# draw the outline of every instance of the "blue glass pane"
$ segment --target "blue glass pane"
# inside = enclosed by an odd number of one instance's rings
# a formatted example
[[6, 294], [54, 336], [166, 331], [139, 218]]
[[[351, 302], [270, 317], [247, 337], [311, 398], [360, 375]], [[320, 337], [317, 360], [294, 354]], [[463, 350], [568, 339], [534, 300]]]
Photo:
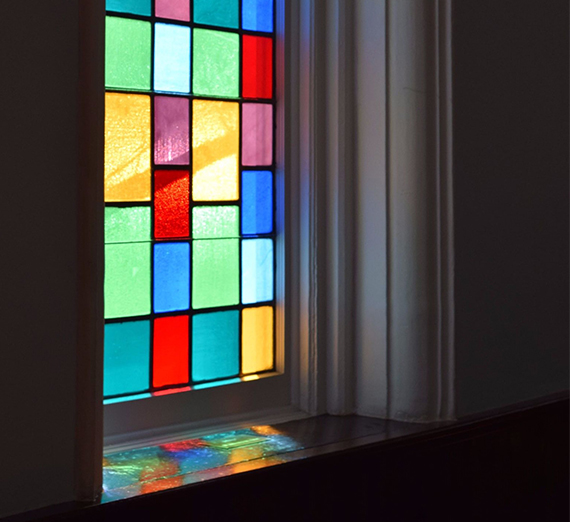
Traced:
[[273, 257], [273, 239], [252, 239], [242, 241], [242, 304], [249, 304], [273, 300], [273, 272], [274, 268]]
[[243, 29], [256, 31], [273, 32], [273, 0], [243, 0], [242, 9], [242, 25]]
[[146, 16], [150, 16], [151, 12], [151, 0], [106, 0], [106, 9], [112, 11], [136, 14]]
[[154, 310], [156, 313], [180, 310], [185, 310], [189, 308], [189, 284], [190, 262], [189, 256], [190, 252], [188, 243], [161, 243], [154, 245]]
[[202, 24], [234, 28], [238, 28], [239, 19], [238, 0], [194, 0], [193, 8], [194, 16], [194, 22]]
[[192, 333], [192, 380], [200, 381], [224, 378], [239, 374], [239, 311], [232, 310], [220, 312], [200, 314], [193, 316]]
[[105, 324], [104, 361], [104, 396], [139, 392], [149, 388], [150, 330], [150, 322], [145, 320], [120, 323]]
[[242, 171], [242, 234], [246, 235], [271, 233], [273, 230], [273, 192], [272, 173], [269, 171]]
[[161, 91], [184, 93], [190, 93], [190, 28], [170, 24], [156, 23], [155, 28], [154, 83], [154, 90]]

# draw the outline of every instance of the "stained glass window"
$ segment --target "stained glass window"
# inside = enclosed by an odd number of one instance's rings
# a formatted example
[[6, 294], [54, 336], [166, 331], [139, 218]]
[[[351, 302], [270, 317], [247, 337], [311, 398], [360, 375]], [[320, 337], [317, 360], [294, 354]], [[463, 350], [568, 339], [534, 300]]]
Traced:
[[107, 403], [245, 380], [274, 369], [275, 241], [274, 208], [274, 0], [107, 0], [105, 82], [106, 90], [105, 133], [105, 305], [104, 392]]

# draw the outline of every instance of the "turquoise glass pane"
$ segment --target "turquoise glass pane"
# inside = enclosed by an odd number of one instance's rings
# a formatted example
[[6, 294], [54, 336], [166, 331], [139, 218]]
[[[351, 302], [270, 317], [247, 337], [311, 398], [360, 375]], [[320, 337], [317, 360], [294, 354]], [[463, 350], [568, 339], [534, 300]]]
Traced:
[[249, 304], [273, 300], [273, 281], [274, 277], [273, 272], [274, 268], [273, 255], [273, 239], [253, 239], [242, 241], [242, 304]]
[[238, 28], [239, 21], [238, 10], [238, 0], [194, 0], [193, 6], [194, 12], [194, 20], [196, 23], [233, 28]]
[[150, 243], [116, 243], [105, 245], [105, 273], [104, 300], [105, 318], [116, 318], [150, 314]]
[[242, 28], [247, 30], [269, 32], [273, 31], [273, 0], [242, 0]]
[[269, 171], [243, 171], [241, 188], [242, 194], [242, 235], [266, 234], [273, 232], [273, 190], [272, 173]]
[[150, 322], [145, 320], [120, 323], [105, 324], [104, 363], [104, 396], [139, 392], [149, 388], [150, 336]]
[[106, 0], [106, 9], [112, 11], [136, 14], [144, 16], [150, 16], [151, 12], [151, 0]]
[[224, 378], [239, 374], [239, 310], [218, 312], [194, 315], [192, 326], [192, 380], [197, 381], [203, 381]]
[[160, 243], [154, 245], [154, 311], [158, 313], [189, 309], [190, 248], [188, 243]]
[[171, 24], [157, 23], [155, 27], [154, 83], [154, 89], [157, 91], [163, 91], [181, 93], [190, 93], [190, 28]]
[[239, 208], [236, 206], [201, 206], [193, 208], [192, 219], [193, 239], [199, 239], [228, 238], [235, 238], [239, 237]]
[[135, 207], [105, 207], [105, 243], [112, 243], [137, 242], [144, 241], [150, 241], [151, 237], [151, 210], [149, 206], [140, 206]]

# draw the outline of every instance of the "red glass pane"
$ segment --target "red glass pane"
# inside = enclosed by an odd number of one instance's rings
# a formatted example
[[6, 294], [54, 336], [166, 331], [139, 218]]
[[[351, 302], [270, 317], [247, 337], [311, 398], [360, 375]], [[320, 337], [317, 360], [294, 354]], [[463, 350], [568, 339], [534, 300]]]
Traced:
[[273, 61], [272, 38], [244, 35], [243, 38], [243, 72], [242, 77], [243, 85], [242, 93], [244, 98], [272, 98]]
[[164, 238], [189, 237], [189, 171], [175, 170], [173, 171], [155, 171], [155, 180], [154, 233], [156, 238]]
[[153, 386], [157, 387], [171, 385], [187, 383], [189, 379], [189, 371], [188, 367], [189, 353], [188, 345], [189, 335], [189, 316], [178, 316], [161, 317], [154, 320], [153, 347]]

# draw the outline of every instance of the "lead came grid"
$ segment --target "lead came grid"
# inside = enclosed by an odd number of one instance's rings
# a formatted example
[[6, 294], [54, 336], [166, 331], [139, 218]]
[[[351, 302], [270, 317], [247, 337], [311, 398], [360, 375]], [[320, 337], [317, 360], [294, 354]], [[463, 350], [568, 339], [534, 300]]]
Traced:
[[105, 317], [104, 394], [107, 403], [248, 380], [274, 368], [275, 225], [274, 212], [274, 129], [275, 104], [274, 81], [274, 0], [107, 0], [106, 36], [105, 193]]

